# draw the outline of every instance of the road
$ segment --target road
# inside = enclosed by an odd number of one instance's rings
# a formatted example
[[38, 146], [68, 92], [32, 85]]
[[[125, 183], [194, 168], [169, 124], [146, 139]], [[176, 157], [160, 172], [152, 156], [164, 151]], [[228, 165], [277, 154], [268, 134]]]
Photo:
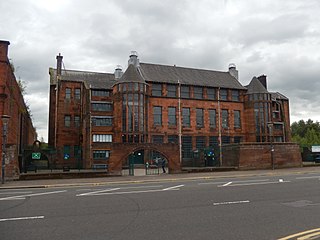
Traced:
[[[101, 186], [77, 186], [42, 189], [1, 189], [0, 194], [0, 236], [1, 240], [28, 239], [69, 239], [110, 239], [114, 240], [127, 239], [137, 240], [146, 239], [238, 239], [304, 239], [320, 239], [320, 172], [300, 175], [238, 177], [219, 179], [207, 179], [181, 180], [123, 184], [117, 183]], [[297, 234], [294, 238], [286, 237]]]

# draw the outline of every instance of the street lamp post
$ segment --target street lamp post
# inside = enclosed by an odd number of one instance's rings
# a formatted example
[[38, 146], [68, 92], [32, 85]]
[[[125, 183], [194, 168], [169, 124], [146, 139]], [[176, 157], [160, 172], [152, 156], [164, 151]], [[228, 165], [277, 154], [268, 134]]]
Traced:
[[11, 116], [6, 115], [2, 115], [1, 117], [3, 126], [2, 133], [3, 137], [2, 142], [2, 177], [1, 181], [3, 185], [5, 181], [5, 163], [6, 151], [7, 133], [7, 128], [10, 117]]
[[274, 152], [273, 137], [273, 123], [271, 122], [272, 123], [268, 123], [269, 133], [270, 142], [270, 146], [271, 158], [272, 169], [273, 171], [275, 167], [274, 164]]

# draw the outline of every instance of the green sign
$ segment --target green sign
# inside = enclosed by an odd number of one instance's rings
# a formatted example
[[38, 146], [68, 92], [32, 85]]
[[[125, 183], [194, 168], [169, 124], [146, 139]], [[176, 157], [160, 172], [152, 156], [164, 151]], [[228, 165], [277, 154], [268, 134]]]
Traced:
[[41, 159], [41, 153], [32, 153], [32, 159], [37, 159], [37, 160]]

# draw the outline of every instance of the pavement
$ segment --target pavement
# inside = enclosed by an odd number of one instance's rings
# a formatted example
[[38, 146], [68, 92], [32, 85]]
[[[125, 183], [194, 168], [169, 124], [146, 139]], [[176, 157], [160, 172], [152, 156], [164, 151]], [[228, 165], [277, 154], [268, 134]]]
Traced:
[[115, 184], [140, 183], [167, 181], [191, 180], [208, 179], [215, 179], [239, 177], [271, 176], [299, 175], [320, 173], [320, 167], [302, 167], [300, 168], [290, 168], [270, 170], [253, 170], [243, 171], [213, 172], [184, 173], [174, 174], [145, 175], [137, 173], [136, 176], [113, 176], [94, 178], [83, 178], [59, 179], [26, 180], [8, 181], [0, 185], [0, 189], [10, 189], [33, 188], [50, 188], [57, 187], [80, 186], [99, 186]]

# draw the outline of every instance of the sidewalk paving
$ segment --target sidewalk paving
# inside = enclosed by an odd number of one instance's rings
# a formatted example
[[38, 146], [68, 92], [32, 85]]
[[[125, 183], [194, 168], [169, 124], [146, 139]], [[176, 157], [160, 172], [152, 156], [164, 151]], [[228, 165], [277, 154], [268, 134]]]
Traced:
[[17, 181], [8, 181], [1, 185], [0, 184], [0, 189], [36, 188], [66, 187], [71, 186], [98, 186], [114, 184], [137, 183], [141, 183], [163, 181], [195, 180], [200, 179], [215, 179], [224, 178], [243, 177], [266, 176], [280, 176], [293, 174], [300, 175], [312, 173], [320, 173], [320, 167], [303, 167], [301, 168], [291, 168], [271, 170], [261, 170], [239, 171], [217, 172], [207, 172], [191, 173], [169, 174], [150, 175], [146, 175], [136, 174], [136, 176], [113, 176], [94, 178], [84, 178], [62, 179], [29, 180]]

